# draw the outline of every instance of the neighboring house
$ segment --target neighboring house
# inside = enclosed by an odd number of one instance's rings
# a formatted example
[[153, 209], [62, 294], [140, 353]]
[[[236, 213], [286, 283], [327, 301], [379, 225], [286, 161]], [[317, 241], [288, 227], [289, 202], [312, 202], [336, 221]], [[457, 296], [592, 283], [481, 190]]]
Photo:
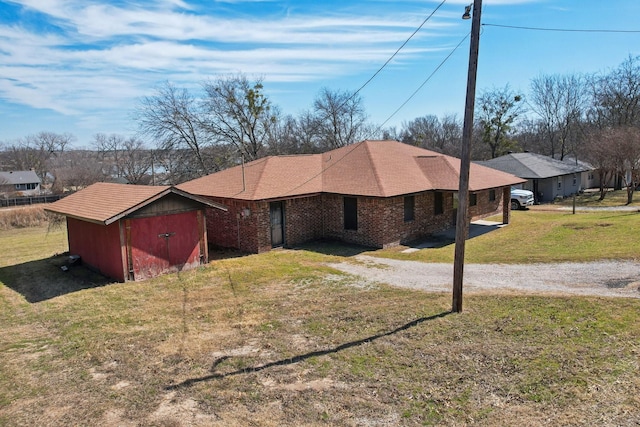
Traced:
[[186, 270], [208, 262], [208, 249], [206, 233], [205, 207], [221, 211], [227, 208], [216, 203], [187, 193], [174, 187], [162, 186], [144, 186], [107, 183], [96, 183], [45, 207], [45, 210], [66, 216], [70, 254], [80, 256], [83, 263], [120, 282], [150, 278], [166, 272]]
[[[365, 141], [320, 154], [267, 157], [181, 184], [179, 188], [187, 192], [209, 198], [228, 207], [228, 212], [207, 209], [208, 242], [218, 246], [234, 248], [253, 253], [265, 252], [280, 246], [291, 247], [311, 240], [332, 239], [374, 247], [388, 247], [416, 240], [451, 227], [455, 224], [460, 163], [459, 159], [395, 141]], [[469, 216], [475, 219], [502, 212], [504, 224], [509, 222], [510, 188], [525, 181], [512, 175], [479, 165], [471, 165]]]
[[3, 193], [7, 196], [11, 195], [20, 196], [28, 196], [39, 195], [41, 191], [41, 180], [34, 171], [11, 171], [7, 172], [0, 172], [0, 193]]
[[583, 174], [587, 175], [584, 180], [588, 180], [588, 174], [592, 169], [584, 164], [572, 164], [534, 153], [512, 153], [486, 161], [476, 162], [476, 164], [485, 166], [514, 175], [526, 180], [525, 184], [521, 187], [534, 193], [536, 203], [550, 202], [559, 197], [568, 197], [581, 191], [583, 183]]
[[[617, 173], [608, 174], [608, 179], [603, 183], [603, 187], [617, 189], [623, 188], [626, 182], [631, 182], [632, 178], [632, 171], [628, 169], [621, 174]], [[584, 165], [590, 170], [587, 174], [583, 174], [583, 189], [596, 188], [600, 189], [601, 178], [598, 170], [586, 162], [580, 162], [580, 164]], [[575, 159], [569, 160], [564, 161], [575, 162]]]
[[587, 162], [581, 161], [574, 158], [564, 158], [564, 162], [573, 166], [578, 166], [583, 168], [584, 170], [581, 174], [581, 188], [582, 190], [599, 187], [600, 180], [597, 172], [593, 166]]

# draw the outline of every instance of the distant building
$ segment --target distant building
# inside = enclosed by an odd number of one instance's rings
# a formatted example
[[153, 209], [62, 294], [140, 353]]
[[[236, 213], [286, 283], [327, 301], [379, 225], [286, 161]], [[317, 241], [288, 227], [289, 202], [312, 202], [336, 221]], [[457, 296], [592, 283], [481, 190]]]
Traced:
[[521, 187], [533, 192], [537, 203], [550, 202], [559, 197], [564, 198], [578, 193], [583, 190], [583, 183], [590, 181], [588, 174], [592, 171], [591, 167], [583, 163], [573, 164], [554, 159], [550, 157], [533, 153], [511, 153], [486, 161], [479, 161], [475, 163], [514, 175], [528, 181]]
[[0, 172], [0, 194], [7, 196], [11, 195], [22, 196], [28, 196], [39, 195], [41, 191], [41, 180], [34, 171], [10, 171], [8, 172]]

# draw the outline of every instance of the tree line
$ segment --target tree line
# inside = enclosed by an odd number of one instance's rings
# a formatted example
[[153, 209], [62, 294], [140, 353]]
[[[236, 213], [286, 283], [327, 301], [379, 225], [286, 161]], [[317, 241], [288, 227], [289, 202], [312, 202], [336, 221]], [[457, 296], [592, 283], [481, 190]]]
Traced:
[[[269, 155], [319, 153], [367, 139], [392, 139], [453, 156], [460, 156], [463, 120], [454, 114], [441, 116], [427, 115], [403, 122], [399, 127], [380, 128], [368, 120], [362, 99], [357, 92], [321, 89], [310, 108], [296, 115], [285, 114], [267, 96], [262, 79], [250, 80], [244, 73], [203, 80], [197, 93], [166, 82], [149, 95], [140, 100], [133, 116], [139, 130], [135, 136], [97, 134], [87, 150], [69, 150], [74, 135], [45, 132], [1, 144], [0, 163], [4, 169], [34, 169], [45, 183], [50, 181], [55, 189], [77, 187], [108, 178], [125, 180], [132, 183], [175, 184]], [[531, 151], [563, 160], [582, 160], [592, 163], [603, 185], [613, 179], [619, 188], [627, 188], [629, 203], [640, 178], [640, 57], [629, 57], [614, 69], [594, 74], [540, 75], [531, 80], [527, 95], [507, 86], [482, 90], [477, 96], [472, 151], [472, 160], [485, 160], [513, 152]]]

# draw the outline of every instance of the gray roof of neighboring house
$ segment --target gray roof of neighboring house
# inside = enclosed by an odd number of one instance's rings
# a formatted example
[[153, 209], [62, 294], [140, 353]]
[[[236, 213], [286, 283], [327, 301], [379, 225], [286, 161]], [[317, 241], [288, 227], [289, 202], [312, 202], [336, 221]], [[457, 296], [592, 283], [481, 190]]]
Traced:
[[534, 153], [512, 153], [486, 161], [476, 162], [476, 163], [518, 176], [524, 179], [541, 179], [584, 172], [592, 169], [582, 164], [572, 164]]
[[0, 185], [5, 184], [20, 184], [39, 183], [42, 181], [40, 179], [34, 171], [10, 171], [8, 172], [0, 172]]

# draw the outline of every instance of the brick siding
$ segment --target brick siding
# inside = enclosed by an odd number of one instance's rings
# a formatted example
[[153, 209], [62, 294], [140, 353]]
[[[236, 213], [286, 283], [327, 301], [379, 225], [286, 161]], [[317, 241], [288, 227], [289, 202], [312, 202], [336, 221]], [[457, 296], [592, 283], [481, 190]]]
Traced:
[[[414, 219], [409, 221], [404, 220], [404, 196], [388, 198], [357, 197], [357, 230], [344, 230], [344, 196], [336, 194], [326, 194], [283, 200], [284, 218], [284, 247], [291, 247], [310, 241], [325, 238], [379, 248], [391, 247], [417, 240], [455, 225], [454, 193], [443, 193], [443, 213], [435, 215], [435, 192], [414, 194]], [[207, 233], [209, 242], [216, 246], [238, 249], [252, 254], [272, 250], [271, 237], [270, 202], [252, 202], [217, 198], [211, 199], [228, 207], [227, 212], [216, 209], [207, 209]], [[503, 207], [504, 192], [496, 188], [494, 200], [490, 200], [489, 191], [477, 192], [477, 204], [469, 209], [469, 218], [478, 219], [504, 212]]]
[[503, 203], [504, 197], [502, 189], [495, 189], [495, 200], [490, 200], [490, 192], [489, 190], [477, 192], [476, 194], [477, 202], [476, 206], [469, 206], [469, 215], [472, 220], [476, 220], [503, 213]]
[[323, 195], [319, 195], [311, 197], [299, 198], [286, 200], [284, 209], [285, 215], [285, 245], [291, 247], [306, 242], [323, 238]]

